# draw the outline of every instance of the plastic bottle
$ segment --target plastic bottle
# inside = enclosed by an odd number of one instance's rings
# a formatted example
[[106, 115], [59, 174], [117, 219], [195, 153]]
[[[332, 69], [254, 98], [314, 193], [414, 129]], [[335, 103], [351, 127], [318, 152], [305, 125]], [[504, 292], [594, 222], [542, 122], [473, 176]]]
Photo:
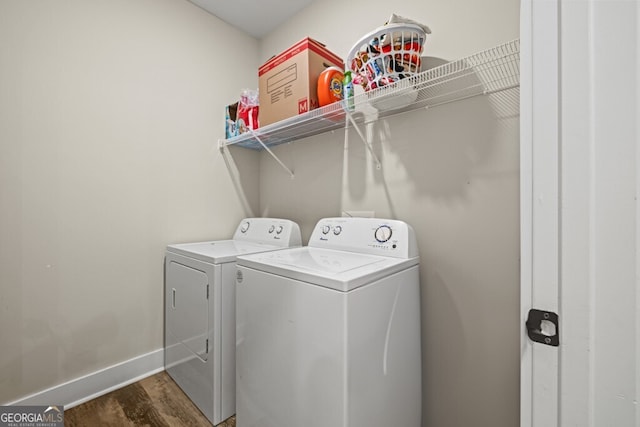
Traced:
[[351, 71], [348, 70], [344, 72], [343, 87], [344, 87], [343, 92], [346, 109], [350, 111], [354, 111], [354, 90], [352, 78]]

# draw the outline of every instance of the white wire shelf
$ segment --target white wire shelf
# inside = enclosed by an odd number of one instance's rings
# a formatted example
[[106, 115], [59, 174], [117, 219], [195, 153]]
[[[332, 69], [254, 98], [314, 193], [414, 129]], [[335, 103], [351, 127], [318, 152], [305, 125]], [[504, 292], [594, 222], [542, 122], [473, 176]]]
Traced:
[[431, 107], [480, 95], [492, 94], [519, 86], [519, 38], [470, 56], [435, 67], [390, 85], [356, 95], [353, 99], [353, 108], [346, 112], [344, 100], [243, 134], [229, 139], [219, 141], [220, 148], [232, 145], [253, 149], [261, 149], [342, 128], [351, 123], [356, 125], [373, 121], [385, 117], [422, 108]]

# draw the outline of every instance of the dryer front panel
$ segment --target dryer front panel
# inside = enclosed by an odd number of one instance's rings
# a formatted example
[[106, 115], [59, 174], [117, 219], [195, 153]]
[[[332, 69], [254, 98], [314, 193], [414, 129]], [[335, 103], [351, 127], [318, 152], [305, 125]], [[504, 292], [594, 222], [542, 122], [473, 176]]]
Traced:
[[181, 343], [192, 353], [204, 361], [208, 360], [209, 352], [209, 306], [208, 302], [209, 282], [207, 274], [200, 270], [180, 263], [174, 260], [170, 260], [167, 265], [166, 278], [168, 286], [167, 293], [167, 331], [175, 341]]
[[229, 391], [221, 389], [221, 372], [222, 367], [221, 344], [221, 266], [204, 262], [167, 251], [165, 261], [165, 368], [167, 372], [212, 424], [216, 425], [233, 414], [234, 409], [225, 411], [221, 410], [223, 396]]

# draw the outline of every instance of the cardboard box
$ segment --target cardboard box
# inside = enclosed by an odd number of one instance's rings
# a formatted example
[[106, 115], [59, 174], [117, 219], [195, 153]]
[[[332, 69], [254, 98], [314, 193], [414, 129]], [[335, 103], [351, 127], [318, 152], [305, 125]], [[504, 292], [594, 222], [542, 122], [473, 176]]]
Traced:
[[335, 66], [344, 70], [344, 62], [340, 57], [330, 51], [321, 43], [310, 38], [305, 38], [290, 48], [269, 60], [259, 68], [259, 97], [260, 113], [259, 117], [260, 125], [264, 126], [294, 116], [305, 113], [318, 107], [317, 90], [317, 82], [320, 74], [327, 66]]

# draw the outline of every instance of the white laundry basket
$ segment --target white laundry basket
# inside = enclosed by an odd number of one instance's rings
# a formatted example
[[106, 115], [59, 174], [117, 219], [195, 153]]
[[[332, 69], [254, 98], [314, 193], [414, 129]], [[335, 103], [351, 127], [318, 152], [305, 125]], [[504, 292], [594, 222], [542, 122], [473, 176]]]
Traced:
[[419, 25], [400, 23], [382, 26], [361, 38], [350, 50], [347, 60], [347, 65], [354, 74], [354, 84], [360, 84], [366, 92], [385, 86], [416, 74], [420, 71], [421, 57], [427, 32]]

